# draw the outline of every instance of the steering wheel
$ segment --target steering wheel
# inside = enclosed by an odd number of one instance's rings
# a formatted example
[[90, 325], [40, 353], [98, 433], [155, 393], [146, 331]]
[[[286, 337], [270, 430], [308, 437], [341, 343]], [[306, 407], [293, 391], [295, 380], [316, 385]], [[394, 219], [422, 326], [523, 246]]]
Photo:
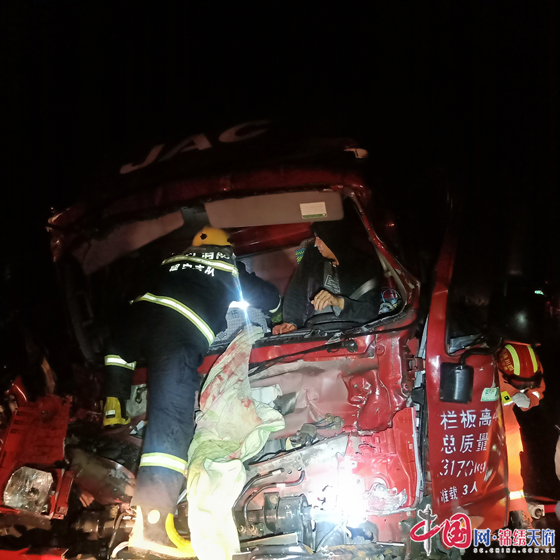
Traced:
[[341, 320], [332, 312], [315, 315], [309, 318], [304, 324], [304, 328], [309, 328], [322, 327], [327, 328], [330, 330], [343, 330], [355, 327], [361, 326], [361, 323], [355, 321]]

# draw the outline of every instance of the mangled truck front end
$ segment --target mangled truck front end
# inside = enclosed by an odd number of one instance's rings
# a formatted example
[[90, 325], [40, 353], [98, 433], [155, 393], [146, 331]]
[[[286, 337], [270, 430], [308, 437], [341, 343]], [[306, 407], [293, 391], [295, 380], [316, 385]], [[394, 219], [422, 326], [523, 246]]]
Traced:
[[[298, 262], [297, 253], [312, 237], [309, 226], [317, 214], [304, 215], [305, 205], [331, 209], [333, 196], [340, 211], [353, 213], [365, 252], [382, 265], [382, 308], [377, 319], [362, 325], [336, 323], [311, 325], [280, 336], [269, 331], [252, 347], [248, 369], [252, 399], [267, 403], [283, 415], [285, 428], [272, 434], [259, 453], [245, 463], [247, 481], [231, 509], [242, 552], [248, 550], [273, 558], [327, 551], [344, 556], [361, 548], [402, 555], [415, 550], [409, 534], [419, 520], [417, 513], [429, 504], [442, 519], [458, 512], [467, 513], [477, 526], [503, 527], [506, 505], [499, 402], [493, 395], [497, 373], [491, 355], [474, 355], [468, 361], [476, 371], [466, 400], [456, 384], [457, 365], [469, 342], [451, 340], [446, 333], [447, 298], [453, 265], [452, 241], [448, 237], [439, 262], [429, 316], [420, 307], [420, 283], [399, 261], [380, 234], [391, 229], [373, 216], [371, 194], [358, 174], [319, 168], [280, 167], [207, 179], [172, 182], [117, 198], [91, 212], [80, 205], [51, 218], [52, 249], [58, 266], [79, 360], [73, 365], [80, 387], [74, 397], [63, 465], [73, 476], [73, 490], [81, 498], [68, 533], [75, 540], [66, 547], [84, 546], [83, 534], [96, 555], [120, 551], [118, 544], [126, 540], [131, 523], [127, 508], [146, 421], [146, 380], [144, 368], [137, 369], [130, 402], [131, 424], [107, 434], [100, 429], [99, 391], [104, 340], [119, 309], [140, 290], [149, 267], [185, 245], [204, 222], [229, 229], [239, 260], [284, 293]], [[262, 212], [249, 212], [254, 222], [246, 223], [242, 207], [259, 209], [259, 197], [284, 196], [292, 202], [277, 206], [277, 220], [271, 223]], [[232, 339], [218, 336], [199, 372], [205, 376]], [[110, 491], [97, 479], [125, 468], [127, 482]], [[441, 371], [448, 369], [458, 396], [449, 398], [441, 392]], [[177, 527], [188, 535], [184, 498], [178, 505]], [[34, 461], [33, 466], [65, 476], [52, 465]], [[0, 468], [4, 468], [10, 435], [3, 443]], [[251, 323], [250, 315], [240, 307], [231, 312]], [[52, 517], [51, 509], [33, 514]], [[2, 490], [6, 496], [8, 479], [4, 477]], [[18, 415], [11, 414], [12, 429]], [[5, 497], [3, 515], [9, 510]]]

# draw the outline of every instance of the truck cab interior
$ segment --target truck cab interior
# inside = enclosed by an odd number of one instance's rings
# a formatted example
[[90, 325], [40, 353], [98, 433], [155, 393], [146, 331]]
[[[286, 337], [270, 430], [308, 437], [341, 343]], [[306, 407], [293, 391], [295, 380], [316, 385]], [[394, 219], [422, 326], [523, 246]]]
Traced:
[[[81, 334], [76, 337], [88, 362], [99, 362], [105, 341], [110, 334], [112, 326], [129, 302], [149, 289], [151, 276], [165, 258], [182, 252], [189, 247], [195, 234], [207, 224], [224, 229], [229, 233], [237, 258], [245, 264], [247, 270], [276, 286], [282, 296], [286, 294], [290, 281], [306, 248], [313, 247], [315, 240], [310, 224], [317, 220], [344, 220], [345, 227], [349, 227], [352, 247], [366, 258], [380, 262], [380, 278], [375, 279], [375, 289], [380, 291], [381, 303], [376, 321], [398, 314], [403, 307], [402, 281], [372, 241], [353, 199], [329, 190], [317, 195], [317, 191], [292, 192], [250, 197], [220, 199], [216, 201], [185, 206], [155, 218], [135, 220], [119, 225], [108, 232], [81, 244], [72, 251], [70, 270], [64, 271], [66, 295], [72, 323]], [[227, 315], [227, 330], [217, 334], [209, 353], [220, 353], [247, 322], [262, 326], [265, 336], [258, 345], [279, 344], [300, 339], [319, 340], [344, 330], [363, 326], [356, 323], [342, 322], [335, 317], [328, 317], [287, 334], [272, 335], [272, 325], [282, 321], [281, 308], [271, 316], [247, 306], [245, 302], [234, 302]]]

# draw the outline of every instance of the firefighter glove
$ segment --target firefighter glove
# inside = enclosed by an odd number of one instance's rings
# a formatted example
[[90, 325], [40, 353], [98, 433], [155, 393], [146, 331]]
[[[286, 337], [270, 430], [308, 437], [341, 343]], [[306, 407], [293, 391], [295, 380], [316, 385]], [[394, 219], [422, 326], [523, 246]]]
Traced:
[[530, 399], [527, 395], [522, 392], [521, 392], [514, 394], [512, 398], [513, 402], [518, 406], [523, 409], [528, 409], [530, 406]]

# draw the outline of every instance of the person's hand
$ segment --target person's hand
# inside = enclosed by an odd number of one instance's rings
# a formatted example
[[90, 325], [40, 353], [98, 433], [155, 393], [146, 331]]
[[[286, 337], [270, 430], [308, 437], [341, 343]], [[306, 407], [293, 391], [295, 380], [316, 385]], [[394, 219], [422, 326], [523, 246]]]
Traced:
[[273, 327], [272, 332], [273, 335], [283, 334], [291, 332], [297, 329], [296, 325], [292, 323], [288, 323], [284, 322]]
[[316, 311], [322, 311], [326, 307], [330, 305], [344, 309], [344, 298], [333, 294], [326, 290], [321, 290], [314, 298], [311, 302], [314, 306]]
[[520, 392], [513, 395], [512, 400], [516, 405], [523, 409], [526, 409], [530, 407], [530, 398], [525, 394], [521, 392]]
[[94, 499], [93, 495], [89, 492], [88, 491], [83, 489], [79, 489], [79, 499], [83, 506], [87, 508], [88, 507], [93, 503]]

